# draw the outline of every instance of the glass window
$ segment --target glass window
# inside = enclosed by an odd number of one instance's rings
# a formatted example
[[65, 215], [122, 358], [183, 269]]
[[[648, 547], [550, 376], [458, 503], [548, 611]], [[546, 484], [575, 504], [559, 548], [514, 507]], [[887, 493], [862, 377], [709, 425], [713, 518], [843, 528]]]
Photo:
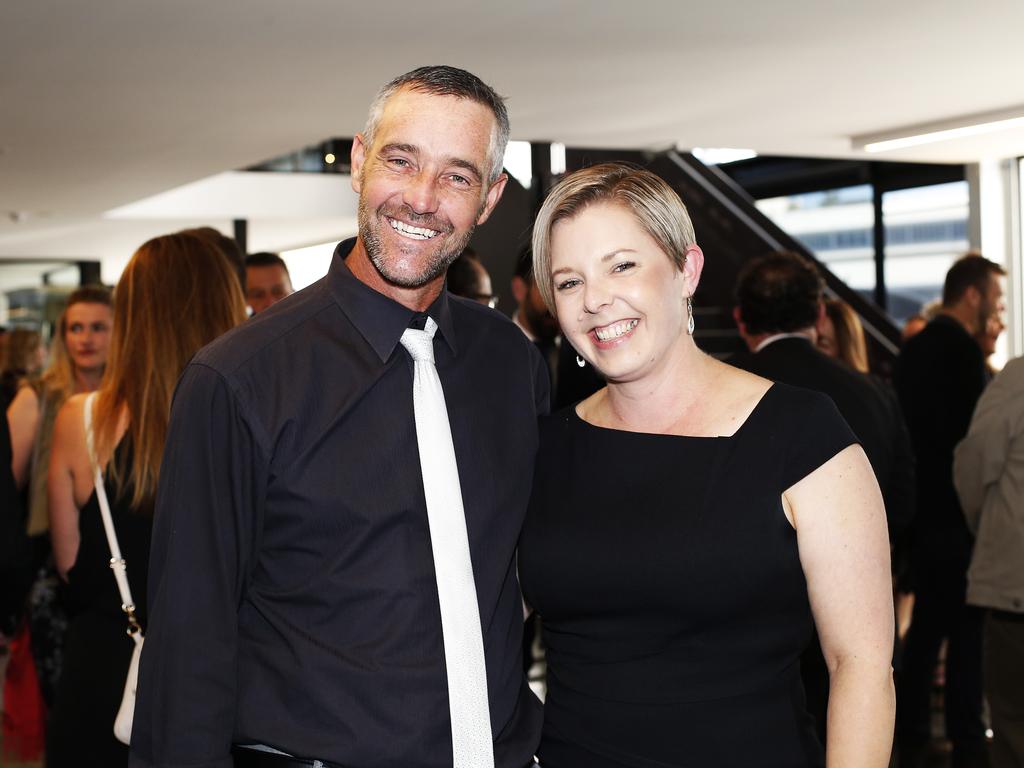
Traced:
[[968, 250], [968, 232], [969, 190], [966, 180], [888, 192], [883, 195], [883, 216], [886, 232], [885, 261], [884, 265], [889, 314], [900, 324], [919, 311], [923, 305], [940, 297], [945, 275], [952, 262]]
[[874, 211], [870, 184], [761, 200], [757, 201], [757, 207], [777, 225], [798, 240], [846, 284], [870, 298], [875, 286], [875, 273], [873, 239]]

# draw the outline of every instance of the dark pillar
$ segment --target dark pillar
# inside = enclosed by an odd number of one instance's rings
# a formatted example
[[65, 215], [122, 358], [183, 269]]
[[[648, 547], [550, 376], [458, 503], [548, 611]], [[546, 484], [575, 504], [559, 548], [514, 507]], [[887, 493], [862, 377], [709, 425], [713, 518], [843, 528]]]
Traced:
[[99, 261], [79, 261], [77, 264], [80, 275], [80, 280], [79, 284], [82, 286], [91, 285], [97, 285], [101, 284], [101, 266]]
[[885, 260], [885, 230], [883, 214], [883, 191], [877, 183], [872, 183], [874, 216], [873, 237], [875, 270], [875, 279], [874, 298], [875, 304], [883, 310], [887, 309], [887, 294], [885, 282], [884, 264]]
[[234, 238], [238, 246], [242, 253], [243, 259], [248, 255], [247, 238], [247, 234], [248, 224], [246, 219], [235, 219], [233, 222]]

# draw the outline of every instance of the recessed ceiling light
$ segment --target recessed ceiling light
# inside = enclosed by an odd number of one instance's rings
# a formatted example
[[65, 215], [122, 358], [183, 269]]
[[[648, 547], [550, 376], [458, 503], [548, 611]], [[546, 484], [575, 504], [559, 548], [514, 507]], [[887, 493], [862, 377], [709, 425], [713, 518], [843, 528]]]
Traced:
[[326, 153], [324, 159], [326, 164], [333, 164], [336, 160], [336, 156], [332, 153]]

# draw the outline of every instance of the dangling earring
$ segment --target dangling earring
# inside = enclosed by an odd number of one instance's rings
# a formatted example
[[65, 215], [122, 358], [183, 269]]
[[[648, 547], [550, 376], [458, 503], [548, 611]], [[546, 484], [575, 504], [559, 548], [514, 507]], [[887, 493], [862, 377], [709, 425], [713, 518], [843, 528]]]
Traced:
[[577, 365], [581, 368], [585, 367], [586, 363], [586, 362], [581, 356], [577, 354], [576, 357], [576, 361]]
[[686, 305], [688, 317], [688, 321], [687, 328], [688, 334], [692, 336], [694, 334], [695, 326], [693, 311], [692, 295], [686, 298]]

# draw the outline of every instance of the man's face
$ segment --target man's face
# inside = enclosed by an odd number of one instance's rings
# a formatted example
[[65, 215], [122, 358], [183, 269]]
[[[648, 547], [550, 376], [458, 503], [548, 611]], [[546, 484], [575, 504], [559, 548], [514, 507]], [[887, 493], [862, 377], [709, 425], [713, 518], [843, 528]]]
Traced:
[[262, 311], [268, 308], [293, 292], [292, 286], [286, 270], [279, 265], [274, 264], [265, 266], [246, 266], [246, 299], [254, 314]]
[[387, 283], [404, 288], [419, 288], [442, 278], [448, 266], [467, 245], [476, 225], [486, 220], [500, 196], [507, 178], [503, 175], [493, 184], [489, 183], [490, 164], [489, 151], [496, 122], [492, 112], [484, 105], [465, 99], [421, 93], [405, 89], [392, 96], [386, 104], [371, 146], [364, 145], [361, 135], [355, 138], [352, 155], [352, 184], [360, 196], [358, 213], [360, 238], [375, 269]]
[[[990, 275], [988, 285], [982, 296], [979, 304], [977, 326], [979, 333], [984, 333], [994, 327], [998, 327], [1000, 332], [1004, 326], [1003, 319], [1006, 311], [1002, 278], [996, 275]], [[994, 334], [998, 337], [998, 331]]]

